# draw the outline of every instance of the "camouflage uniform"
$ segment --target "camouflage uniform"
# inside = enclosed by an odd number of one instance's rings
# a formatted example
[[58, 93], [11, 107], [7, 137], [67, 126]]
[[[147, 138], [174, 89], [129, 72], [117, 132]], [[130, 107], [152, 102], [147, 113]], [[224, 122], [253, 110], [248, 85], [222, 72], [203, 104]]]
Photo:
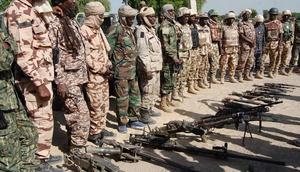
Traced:
[[195, 83], [197, 71], [198, 56], [199, 52], [199, 45], [200, 47], [199, 36], [198, 27], [196, 24], [192, 24], [191, 26], [190, 24], [191, 29], [192, 43], [193, 41], [192, 48], [190, 51], [190, 69], [188, 75], [188, 88], [193, 87], [197, 90], [199, 90], [197, 86], [198, 84], [199, 83]]
[[[32, 123], [29, 119], [17, 95], [14, 87], [13, 78], [11, 70], [11, 65], [14, 59], [13, 53], [15, 52], [15, 45], [13, 41], [4, 33], [0, 33], [0, 53], [1, 51], [0, 61], [0, 113], [3, 113], [5, 119], [7, 123], [7, 127], [3, 129], [0, 129], [0, 171], [12, 171], [16, 172], [23, 171], [34, 171], [38, 162], [35, 160], [36, 146], [38, 137], [36, 129]], [[10, 47], [4, 49], [4, 42], [6, 42]]]
[[178, 23], [180, 30], [182, 34], [179, 41], [178, 55], [179, 59], [183, 62], [182, 65], [182, 67], [178, 74], [176, 85], [176, 91], [178, 91], [179, 95], [182, 96], [183, 96], [183, 91], [186, 85], [188, 77], [191, 61], [191, 55], [190, 55], [192, 47], [192, 43], [191, 30], [189, 25], [188, 24], [182, 25]]
[[[54, 80], [54, 73], [52, 57], [52, 48], [48, 32], [45, 21], [38, 12], [27, 0], [16, 0], [7, 8], [8, 28], [10, 33], [16, 41], [18, 46], [18, 52], [16, 60], [19, 70], [16, 71], [16, 81], [25, 99], [26, 107], [33, 122], [33, 123], [37, 128], [39, 137], [38, 140], [37, 151], [36, 153], [39, 159], [44, 159], [49, 158], [53, 132], [53, 120], [52, 103], [53, 95], [51, 82]], [[46, 101], [41, 100], [36, 91], [37, 87], [43, 84], [46, 86], [50, 92], [51, 96], [50, 100]]]
[[108, 35], [108, 40], [112, 48], [112, 53], [111, 60], [113, 65], [114, 75], [114, 83], [117, 100], [117, 110], [118, 121], [119, 125], [126, 125], [129, 121], [137, 121], [139, 117], [139, 110], [141, 101], [137, 78], [136, 73], [136, 58], [137, 60], [136, 43], [132, 28], [131, 28], [120, 23], [112, 27]]
[[231, 25], [233, 26], [223, 25], [222, 30], [222, 47], [223, 53], [220, 60], [221, 84], [225, 77], [227, 65], [228, 63], [229, 71], [229, 76], [231, 81], [234, 81], [235, 69], [236, 65], [236, 61], [238, 57], [238, 43], [239, 37], [238, 32], [238, 28], [236, 24]]
[[[236, 71], [240, 82], [242, 82], [243, 78], [243, 75], [245, 80], [252, 80], [250, 72], [252, 67], [254, 63], [254, 47], [250, 47], [249, 43], [242, 39], [240, 39], [240, 55], [237, 66]], [[239, 31], [239, 35], [243, 35], [250, 40], [254, 42], [255, 40], [255, 30], [253, 25], [252, 22], [248, 21], [241, 21], [238, 26]]]
[[255, 71], [256, 73], [258, 69], [259, 70], [261, 64], [262, 66], [261, 57], [262, 59], [262, 54], [265, 42], [265, 28], [264, 24], [261, 24], [255, 27], [255, 29], [256, 35], [255, 33], [256, 37], [256, 38], [255, 55], [254, 53], [255, 59]]
[[290, 55], [292, 47], [292, 43], [294, 39], [294, 31], [293, 26], [291, 21], [287, 21], [282, 23], [283, 31], [283, 38], [282, 47], [281, 56], [279, 60], [280, 73], [286, 75], [285, 68], [286, 70], [287, 64], [287, 60], [291, 54]]
[[81, 28], [83, 36], [88, 42], [87, 46], [90, 50], [86, 57], [86, 61], [88, 69], [88, 78], [89, 80], [87, 84], [86, 89], [88, 99], [87, 103], [90, 111], [90, 132], [89, 130], [90, 135], [94, 135], [98, 134], [105, 128], [106, 124], [106, 116], [109, 109], [109, 88], [108, 79], [105, 75], [111, 65], [110, 61], [109, 61], [107, 53], [110, 47], [107, 48], [104, 43], [107, 40], [101, 28], [93, 28], [89, 26], [84, 23], [84, 24]]
[[156, 35], [154, 29], [150, 28], [145, 25], [142, 25], [137, 28], [136, 32], [137, 44], [137, 50], [139, 59], [141, 60], [144, 67], [144, 70], [146, 73], [150, 71], [153, 76], [152, 79], [149, 80], [142, 76], [140, 84], [142, 96], [142, 102], [141, 107], [146, 109], [150, 109], [154, 107], [156, 99], [157, 100], [158, 100], [160, 93], [160, 72], [162, 68], [162, 56], [161, 43], [159, 39]]
[[214, 21], [210, 19], [209, 21], [209, 25], [211, 32], [211, 37], [212, 41], [211, 48], [209, 52], [209, 57], [211, 60], [210, 67], [212, 79], [216, 77], [218, 68], [219, 68], [220, 54], [220, 43], [222, 35], [222, 29], [220, 23]]
[[202, 26], [198, 25], [199, 36], [199, 40], [200, 44], [199, 51], [197, 66], [196, 77], [199, 87], [204, 88], [208, 87], [207, 86], [207, 78], [209, 66], [208, 54], [210, 49], [211, 43], [211, 35], [209, 26], [205, 25], [206, 26]]
[[289, 67], [289, 72], [290, 74], [293, 70], [293, 69], [297, 64], [299, 60], [300, 50], [300, 21], [298, 18], [295, 23], [294, 38], [294, 44], [292, 50], [292, 56], [289, 63], [290, 69]]
[[67, 88], [67, 92], [66, 97], [64, 101], [65, 109], [65, 117], [68, 131], [70, 139], [70, 149], [71, 153], [79, 147], [83, 147], [86, 145], [90, 127], [90, 122], [89, 111], [83, 94], [84, 84], [87, 83], [88, 79], [86, 61], [86, 46], [78, 24], [74, 19], [67, 19], [69, 23], [69, 29], [72, 29], [75, 35], [79, 42], [77, 53], [73, 52], [75, 50], [70, 50], [67, 46], [67, 41], [65, 37], [64, 30], [60, 20], [63, 20], [63, 16], [59, 18], [57, 16], [50, 27], [50, 36], [53, 46], [58, 46], [60, 51], [59, 56], [55, 65], [55, 70], [56, 74], [55, 81], [57, 85], [64, 84]]
[[273, 77], [273, 73], [274, 74], [277, 72], [279, 64], [279, 50], [280, 52], [279, 42], [281, 38], [280, 39], [280, 34], [283, 33], [282, 26], [281, 22], [278, 20], [275, 20], [271, 21], [267, 21], [265, 22], [266, 32], [266, 44], [264, 48], [264, 51], [262, 60], [262, 64], [260, 67], [260, 73], [262, 73], [263, 74], [265, 69], [264, 64], [265, 60], [269, 55], [270, 61], [270, 66], [269, 73], [270, 77]]

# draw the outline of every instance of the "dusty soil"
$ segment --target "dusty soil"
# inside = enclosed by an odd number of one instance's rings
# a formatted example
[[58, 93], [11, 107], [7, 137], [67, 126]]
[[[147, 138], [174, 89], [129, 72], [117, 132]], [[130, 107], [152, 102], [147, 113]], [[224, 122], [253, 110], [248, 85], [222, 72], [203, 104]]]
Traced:
[[[251, 122], [251, 127], [253, 135], [252, 139], [247, 135], [245, 147], [242, 145], [243, 129], [244, 125], [240, 125], [240, 130], [235, 130], [233, 125], [220, 129], [216, 129], [209, 135], [206, 143], [202, 142], [200, 138], [194, 136], [190, 137], [180, 138], [180, 144], [189, 145], [210, 149], [214, 146], [221, 146], [227, 141], [229, 152], [269, 158], [286, 162], [286, 167], [282, 166], [246, 160], [234, 159], [220, 160], [199, 155], [199, 156], [181, 153], [155, 150], [148, 150], [156, 156], [169, 159], [183, 165], [192, 167], [195, 170], [209, 172], [220, 172], [224, 171], [228, 172], [243, 171], [250, 169], [261, 172], [279, 172], [300, 171], [300, 147], [289, 144], [289, 142], [300, 137], [300, 87], [292, 91], [289, 96], [282, 97], [283, 103], [275, 106], [265, 115], [263, 125], [262, 132], [258, 133], [258, 122]], [[191, 121], [196, 120], [208, 114], [213, 115], [216, 113], [218, 107], [222, 104], [220, 101], [233, 91], [241, 92], [253, 89], [253, 84], [262, 84], [266, 82], [300, 85], [300, 77], [297, 73], [288, 77], [284, 76], [279, 76], [274, 79], [265, 78], [264, 80], [256, 80], [252, 82], [233, 84], [227, 82], [223, 85], [212, 85], [212, 89], [204, 89], [200, 91], [198, 95], [186, 94], [190, 97], [183, 100], [184, 102], [175, 107], [173, 113], [162, 113], [162, 117], [155, 117], [157, 123], [150, 127], [160, 126], [171, 120], [184, 120]], [[130, 172], [142, 171], [145, 172], [155, 172], [180, 171], [178, 169], [160, 164], [141, 161], [136, 163], [120, 162], [115, 162], [123, 171]], [[63, 118], [63, 114], [57, 112], [55, 115], [55, 127], [52, 154], [61, 156], [66, 149], [67, 143], [65, 125]], [[128, 134], [121, 134], [117, 132], [116, 127], [117, 127], [115, 113], [111, 110], [108, 119], [107, 129], [117, 133], [116, 140], [122, 142], [128, 139], [130, 133], [141, 133], [142, 131], [130, 129]]]

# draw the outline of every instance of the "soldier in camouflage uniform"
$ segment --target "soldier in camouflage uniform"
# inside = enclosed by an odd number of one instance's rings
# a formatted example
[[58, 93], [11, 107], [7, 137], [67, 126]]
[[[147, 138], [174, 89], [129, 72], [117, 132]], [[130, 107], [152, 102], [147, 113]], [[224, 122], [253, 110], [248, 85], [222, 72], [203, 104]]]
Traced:
[[292, 50], [292, 56], [290, 60], [289, 65], [288, 74], [291, 74], [292, 73], [294, 68], [297, 66], [297, 62], [299, 61], [300, 49], [300, 17], [298, 17], [295, 22], [294, 37], [294, 42], [293, 40], [294, 44]]
[[238, 51], [239, 39], [238, 28], [234, 21], [235, 21], [235, 15], [233, 12], [229, 12], [225, 15], [224, 24], [222, 28], [222, 46], [221, 50], [220, 69], [221, 74], [220, 72], [221, 77], [220, 80], [222, 84], [224, 83], [227, 65], [228, 63], [229, 75], [229, 81], [233, 83], [237, 83], [236, 79], [234, 77], [235, 73], [236, 61], [238, 57]]
[[158, 35], [161, 41], [162, 46], [163, 58], [163, 65], [161, 75], [161, 100], [160, 107], [163, 111], [167, 112], [171, 111], [170, 107], [171, 103], [168, 99], [169, 96], [175, 87], [176, 81], [177, 72], [175, 71], [175, 67], [182, 64], [182, 63], [178, 57], [178, 47], [177, 40], [179, 39], [177, 34], [177, 30], [175, 24], [176, 24], [175, 17], [174, 8], [172, 4], [167, 4], [163, 6], [163, 14], [165, 18], [161, 24], [158, 30]]
[[160, 92], [160, 72], [162, 68], [162, 56], [161, 43], [159, 39], [156, 35], [155, 29], [154, 29], [156, 22], [155, 10], [151, 7], [145, 7], [144, 10], [140, 11], [141, 20], [145, 23], [141, 25], [136, 29], [135, 33], [137, 41], [137, 45], [138, 59], [141, 63], [138, 63], [139, 79], [139, 85], [141, 89], [142, 102], [141, 107], [140, 113], [142, 118], [141, 121], [145, 123], [150, 122], [155, 123], [151, 120], [150, 116], [160, 116], [160, 113], [153, 110], [155, 103], [159, 98]]
[[278, 16], [279, 12], [277, 8], [271, 8], [269, 11], [270, 19], [264, 23], [266, 28], [266, 44], [264, 50], [262, 61], [262, 65], [260, 67], [260, 74], [263, 75], [265, 69], [264, 64], [265, 60], [269, 55], [270, 60], [269, 77], [272, 78], [278, 73], [278, 67], [280, 56], [280, 50], [282, 46], [282, 32], [283, 34], [282, 24], [277, 18], [277, 14]]
[[87, 40], [87, 48], [89, 48], [86, 55], [86, 60], [88, 71], [88, 82], [86, 86], [87, 102], [90, 113], [90, 127], [89, 136], [88, 140], [92, 142], [97, 144], [97, 142], [105, 136], [112, 136], [114, 133], [109, 132], [105, 129], [106, 125], [106, 116], [109, 109], [109, 88], [108, 77], [110, 73], [111, 62], [108, 58], [108, 51], [110, 51], [110, 47], [106, 38], [100, 26], [104, 19], [104, 15], [105, 9], [103, 5], [99, 2], [90, 2], [86, 4], [84, 12], [85, 12], [85, 19], [83, 25], [81, 29], [83, 37]]
[[112, 52], [111, 59], [113, 65], [114, 75], [114, 83], [117, 100], [117, 108], [118, 124], [119, 124], [118, 128], [119, 132], [123, 133], [127, 133], [127, 124], [133, 128], [140, 128], [145, 127], [143, 123], [139, 121], [140, 113], [139, 114], [141, 99], [138, 84], [136, 72], [136, 66], [137, 56], [136, 43], [132, 27], [133, 21], [137, 13], [137, 11], [128, 5], [124, 5], [119, 8], [118, 12], [120, 19], [118, 24], [111, 27], [108, 36], [108, 40], [112, 48]]
[[87, 67], [85, 59], [86, 59], [86, 46], [82, 33], [81, 35], [80, 27], [75, 20], [76, 8], [76, 3], [72, 0], [61, 1], [57, 0], [52, 4], [62, 9], [62, 13], [56, 15], [55, 19], [50, 26], [50, 36], [54, 49], [59, 48], [59, 54], [55, 57], [55, 70], [56, 74], [55, 81], [57, 85], [57, 94], [64, 100], [65, 110], [65, 115], [68, 135], [69, 133], [69, 149], [71, 155], [78, 152], [82, 152], [84, 147], [86, 146], [87, 140], [89, 135], [90, 123], [89, 111], [83, 94], [84, 84], [88, 82]]
[[286, 73], [287, 61], [287, 60], [291, 54], [292, 45], [294, 40], [294, 30], [292, 22], [290, 19], [292, 15], [291, 11], [290, 10], [286, 10], [282, 12], [282, 22], [283, 32], [282, 49], [281, 56], [279, 60], [279, 74], [284, 75], [289, 75]]
[[190, 64], [190, 68], [188, 76], [188, 92], [192, 94], [196, 94], [197, 92], [195, 91], [200, 91], [200, 88], [197, 81], [195, 83], [196, 70], [197, 72], [198, 55], [200, 43], [199, 41], [198, 22], [197, 17], [197, 12], [191, 9], [191, 11], [189, 23], [191, 31], [192, 43], [192, 48], [190, 51], [191, 60]]
[[16, 93], [14, 86], [13, 76], [11, 70], [11, 66], [13, 62], [14, 58], [14, 53], [16, 53], [16, 46], [12, 39], [7, 35], [5, 30], [1, 28], [0, 35], [0, 89], [0, 157], [0, 171], [12, 171], [16, 172], [23, 171], [34, 171], [39, 162], [35, 161], [35, 156], [37, 140], [38, 135], [36, 129], [32, 123], [29, 119]]
[[254, 63], [254, 48], [256, 43], [255, 36], [255, 30], [253, 25], [250, 19], [252, 11], [249, 9], [247, 9], [242, 12], [241, 17], [242, 15], [242, 20], [238, 25], [239, 32], [240, 50], [240, 55], [237, 66], [236, 71], [238, 77], [238, 81], [242, 83], [243, 79], [247, 81], [251, 81], [253, 80], [251, 72], [251, 69]]
[[218, 13], [213, 9], [208, 12], [209, 18], [209, 25], [211, 32], [211, 38], [212, 42], [210, 51], [209, 52], [210, 63], [211, 77], [211, 82], [215, 84], [220, 84], [220, 82], [216, 79], [217, 71], [219, 67], [220, 56], [221, 40], [222, 34], [221, 36], [222, 30], [222, 28], [220, 23], [218, 20]]
[[190, 27], [188, 23], [190, 11], [187, 7], [182, 7], [178, 9], [178, 13], [177, 17], [178, 21], [177, 25], [181, 33], [181, 36], [178, 43], [179, 44], [178, 49], [178, 57], [182, 62], [178, 75], [176, 83], [176, 87], [173, 91], [173, 100], [177, 100], [182, 101], [183, 98], [187, 98], [184, 95], [184, 89], [186, 86], [188, 75], [190, 64], [191, 63], [190, 56], [190, 51], [192, 47], [192, 43], [191, 32]]
[[6, 11], [8, 24], [9, 33], [13, 36], [17, 43], [18, 48], [17, 52], [16, 61], [17, 65], [16, 78], [17, 85], [24, 96], [26, 108], [33, 123], [37, 128], [38, 132], [37, 157], [44, 162], [62, 160], [58, 157], [50, 156], [50, 150], [52, 141], [53, 129], [53, 120], [52, 101], [53, 97], [52, 86], [52, 82], [54, 78], [54, 68], [52, 58], [52, 46], [49, 38], [49, 34], [47, 26], [50, 24], [52, 9], [48, 1], [33, 1], [35, 2], [24, 0], [14, 0]]
[[255, 55], [254, 53], [255, 59], [255, 63], [254, 72], [256, 72], [256, 76], [255, 77], [259, 79], [263, 79], [263, 76], [259, 73], [260, 65], [263, 65], [261, 61], [262, 59], [263, 50], [265, 43], [265, 27], [263, 23], [264, 21], [264, 17], [261, 15], [257, 15], [255, 18], [255, 26], [254, 24], [256, 34], [256, 38]]
[[211, 44], [211, 36], [210, 29], [208, 25], [208, 21], [209, 19], [207, 14], [205, 13], [199, 15], [199, 26], [198, 24], [199, 39], [200, 45], [198, 58], [196, 76], [197, 74], [196, 79], [199, 87], [204, 89], [208, 88], [208, 84], [209, 85], [207, 80], [209, 67], [209, 61], [208, 57]]

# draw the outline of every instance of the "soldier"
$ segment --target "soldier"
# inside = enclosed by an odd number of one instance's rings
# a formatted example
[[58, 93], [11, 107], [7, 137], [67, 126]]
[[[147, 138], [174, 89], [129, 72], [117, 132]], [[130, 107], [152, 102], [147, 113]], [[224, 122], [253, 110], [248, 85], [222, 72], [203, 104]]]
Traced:
[[219, 14], [213, 9], [208, 12], [209, 20], [209, 25], [211, 32], [211, 41], [212, 39], [211, 49], [209, 52], [211, 76], [211, 82], [215, 84], [220, 84], [220, 82], [216, 79], [217, 71], [219, 66], [220, 54], [221, 39], [222, 35], [221, 36], [222, 30], [222, 28], [220, 23], [218, 20]]
[[263, 77], [264, 71], [265, 70], [264, 63], [264, 62], [268, 55], [270, 59], [269, 77], [274, 79], [274, 75], [277, 75], [278, 71], [278, 65], [280, 54], [280, 50], [282, 43], [282, 32], [283, 34], [282, 26], [281, 22], [277, 19], [277, 16], [279, 12], [277, 8], [271, 8], [269, 11], [270, 20], [266, 21], [265, 20], [266, 34], [265, 32], [266, 38], [266, 44], [264, 50], [262, 61], [262, 63], [260, 67], [260, 73]]
[[243, 79], [247, 81], [253, 81], [251, 70], [252, 67], [254, 62], [254, 49], [256, 41], [255, 38], [255, 30], [253, 25], [250, 19], [252, 12], [250, 9], [247, 9], [242, 12], [241, 17], [242, 15], [242, 20], [239, 24], [238, 26], [239, 31], [240, 51], [240, 56], [236, 70], [238, 78], [238, 81], [242, 83]]
[[161, 41], [162, 46], [163, 58], [163, 65], [161, 75], [161, 98], [160, 109], [161, 109], [166, 112], [171, 112], [170, 105], [172, 105], [170, 100], [168, 98], [171, 93], [175, 87], [176, 79], [175, 65], [176, 66], [181, 65], [182, 63], [178, 57], [178, 48], [177, 39], [178, 41], [180, 35], [177, 35], [177, 30], [175, 25], [176, 23], [174, 20], [175, 17], [174, 8], [172, 4], [167, 4], [162, 7], [164, 18], [165, 18], [161, 24], [158, 30], [158, 34]]
[[283, 34], [282, 47], [281, 58], [278, 60], [280, 64], [279, 74], [287, 76], [288, 74], [286, 73], [287, 61], [289, 55], [290, 57], [290, 53], [294, 39], [294, 31], [292, 22], [290, 19], [292, 15], [291, 11], [290, 10], [286, 10], [282, 12], [282, 20]]
[[54, 68], [52, 58], [52, 47], [51, 42], [49, 39], [48, 25], [51, 20], [51, 13], [52, 9], [48, 1], [14, 0], [6, 11], [6, 15], [7, 19], [9, 32], [13, 37], [17, 43], [18, 48], [16, 58], [17, 67], [16, 74], [16, 82], [25, 100], [25, 105], [30, 117], [38, 132], [38, 137], [37, 150], [36, 152], [37, 158], [41, 160], [43, 164], [54, 161], [60, 161], [62, 157], [56, 156], [51, 156], [50, 151], [52, 142], [53, 128], [53, 122], [52, 99], [53, 99], [52, 82], [54, 78]]
[[81, 28], [83, 36], [87, 42], [87, 46], [89, 49], [86, 55], [86, 60], [88, 71], [88, 82], [86, 86], [87, 102], [88, 107], [90, 112], [90, 128], [88, 140], [92, 142], [97, 144], [99, 140], [106, 136], [113, 136], [113, 133], [106, 130], [106, 116], [109, 109], [109, 87], [108, 78], [111, 72], [110, 70], [111, 64], [110, 60], [108, 58], [108, 51], [110, 51], [110, 47], [106, 38], [100, 26], [104, 19], [104, 15], [105, 9], [103, 5], [99, 2], [90, 2], [86, 4], [84, 11], [85, 13], [85, 19]]
[[264, 21], [264, 17], [261, 15], [257, 15], [255, 18], [255, 23], [254, 28], [255, 26], [256, 43], [254, 57], [255, 55], [255, 64], [254, 71], [256, 72], [256, 76], [255, 77], [259, 79], [263, 79], [263, 75], [259, 72], [260, 66], [261, 65], [263, 65], [261, 61], [262, 60], [262, 56], [265, 43], [265, 27], [263, 23]]
[[297, 66], [297, 61], [299, 61], [300, 47], [300, 17], [298, 17], [295, 22], [294, 39], [294, 44], [292, 50], [292, 56], [290, 60], [289, 65], [288, 74], [291, 74], [292, 73], [295, 66]]
[[208, 25], [208, 23], [209, 19], [207, 14], [205, 13], [199, 15], [199, 25], [198, 29], [199, 35], [199, 39], [200, 45], [198, 58], [196, 75], [197, 82], [199, 87], [204, 89], [208, 88], [208, 83], [207, 78], [209, 66], [209, 62], [208, 55], [211, 44], [211, 36], [210, 29]]
[[134, 19], [137, 13], [137, 11], [128, 5], [124, 5], [119, 8], [118, 13], [120, 19], [118, 24], [111, 27], [108, 36], [108, 40], [112, 48], [111, 54], [111, 60], [113, 65], [114, 75], [114, 85], [116, 93], [117, 101], [117, 109], [116, 111], [118, 119], [118, 131], [121, 133], [127, 133], [127, 123], [132, 128], [143, 128], [144, 124], [139, 121], [140, 115], [139, 111], [140, 109], [140, 104], [141, 100], [136, 73], [136, 64], [137, 58], [136, 43], [132, 27]]
[[83, 93], [84, 85], [88, 80], [87, 70], [85, 58], [86, 58], [86, 46], [84, 42], [83, 36], [81, 33], [79, 24], [75, 20], [75, 15], [77, 12], [76, 2], [73, 0], [56, 0], [51, 2], [54, 7], [59, 7], [63, 13], [57, 14], [50, 26], [50, 36], [54, 49], [58, 49], [59, 53], [54, 57], [55, 63], [55, 70], [56, 74], [55, 81], [57, 85], [57, 94], [64, 100], [65, 112], [64, 116], [66, 121], [69, 143], [69, 151], [71, 156], [76, 153], [85, 153], [84, 148], [86, 145], [89, 134], [90, 122], [89, 111]]
[[189, 8], [183, 7], [182, 7], [178, 9], [178, 13], [177, 17], [178, 21], [177, 26], [178, 24], [178, 29], [181, 33], [181, 37], [178, 41], [178, 57], [182, 63], [179, 67], [179, 71], [176, 83], [176, 87], [173, 91], [172, 98], [173, 100], [182, 101], [182, 99], [187, 97], [184, 95], [184, 89], [186, 86], [189, 68], [190, 66], [190, 51], [192, 47], [192, 43], [191, 32], [190, 27], [188, 23], [190, 12]]
[[226, 71], [226, 66], [228, 63], [229, 71], [229, 81], [233, 83], [237, 83], [236, 79], [234, 78], [236, 62], [238, 55], [239, 36], [238, 32], [238, 28], [234, 21], [235, 21], [235, 13], [231, 12], [229, 12], [225, 15], [224, 24], [222, 28], [222, 44], [221, 53], [220, 66], [221, 78], [220, 80], [222, 84], [224, 83]]
[[154, 120], [151, 119], [150, 116], [160, 116], [161, 114], [153, 110], [155, 103], [159, 98], [160, 92], [160, 72], [162, 68], [162, 55], [161, 44], [159, 39], [156, 35], [155, 31], [156, 21], [155, 10], [151, 7], [145, 7], [144, 10], [140, 11], [140, 15], [142, 20], [144, 24], [138, 27], [137, 28], [135, 33], [137, 41], [138, 61], [141, 63], [138, 63], [139, 79], [139, 83], [141, 90], [141, 108], [140, 112], [142, 119], [140, 120], [144, 123], [154, 123]]
[[192, 94], [196, 94], [197, 92], [195, 91], [200, 91], [200, 88], [197, 81], [195, 83], [198, 59], [199, 45], [200, 47], [198, 27], [197, 13], [196, 11], [191, 9], [190, 17], [189, 22], [190, 27], [191, 31], [192, 43], [192, 48], [190, 51], [191, 60], [190, 64], [190, 68], [188, 76], [188, 92]]
[[0, 85], [1, 89], [0, 94], [0, 167], [1, 171], [35, 171], [34, 169], [40, 163], [35, 160], [35, 156], [37, 140], [37, 130], [29, 119], [23, 107], [21, 102], [16, 94], [13, 81], [13, 76], [11, 71], [11, 67], [13, 62], [15, 53], [17, 53], [15, 42], [8, 35], [5, 29], [1, 28], [0, 33], [0, 79]]

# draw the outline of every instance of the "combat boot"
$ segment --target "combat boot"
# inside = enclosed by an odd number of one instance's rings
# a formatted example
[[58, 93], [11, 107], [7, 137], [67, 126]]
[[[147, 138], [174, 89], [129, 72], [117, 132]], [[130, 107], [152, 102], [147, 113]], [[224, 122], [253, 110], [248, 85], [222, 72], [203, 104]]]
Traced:
[[255, 78], [259, 79], [263, 79], [263, 77], [260, 72], [257, 72], [255, 76]]
[[149, 109], [143, 108], [141, 108], [140, 111], [141, 119], [139, 120], [145, 124], [154, 124], [157, 122], [150, 117], [150, 113]]
[[184, 94], [184, 89], [182, 87], [180, 90], [179, 88], [178, 94], [182, 99], [183, 101], [183, 98], [190, 98], [188, 96]]
[[281, 68], [279, 72], [280, 75], [288, 76], [288, 74], [285, 70], [285, 68]]
[[287, 73], [289, 74], [287, 75], [291, 75], [293, 71], [294, 67], [291, 67], [289, 68]]
[[194, 82], [190, 82], [188, 86], [188, 91], [186, 92], [193, 94], [197, 94], [196, 90], [194, 88]]
[[246, 74], [244, 77], [244, 80], [249, 81], [253, 81], [253, 78], [249, 75]]
[[194, 82], [193, 80], [193, 85], [191, 86], [193, 86], [195, 91], [200, 91], [202, 89], [198, 86], [198, 82]]
[[274, 76], [272, 72], [269, 72], [268, 76], [271, 78], [274, 78]]
[[215, 84], [219, 84], [221, 83], [217, 80], [215, 76], [212, 76], [211, 81], [211, 83]]
[[202, 81], [198, 81], [198, 86], [203, 89], [207, 89], [208, 88]]
[[230, 76], [229, 81], [232, 83], [237, 83], [238, 81], [233, 77], [235, 76]]
[[220, 79], [220, 83], [223, 84], [225, 83], [225, 73], [222, 73], [221, 71]]
[[178, 101], [181, 102], [183, 101], [181, 97], [179, 95], [177, 90], [175, 88], [172, 93], [172, 100]]
[[208, 87], [209, 85], [209, 83], [206, 76], [203, 80], [203, 84]]
[[177, 104], [175, 104], [172, 100], [172, 94], [169, 94], [167, 97], [167, 105], [170, 107], [171, 106], [175, 107], [179, 105]]
[[[241, 72], [239, 72], [238, 75], [238, 82], [243, 83], [243, 77]], [[233, 78], [235, 77], [230, 77]], [[231, 82], [231, 81], [230, 80], [230, 82]]]
[[172, 111], [167, 104], [167, 95], [163, 95], [161, 98], [160, 107], [161, 110], [167, 113], [171, 113]]

